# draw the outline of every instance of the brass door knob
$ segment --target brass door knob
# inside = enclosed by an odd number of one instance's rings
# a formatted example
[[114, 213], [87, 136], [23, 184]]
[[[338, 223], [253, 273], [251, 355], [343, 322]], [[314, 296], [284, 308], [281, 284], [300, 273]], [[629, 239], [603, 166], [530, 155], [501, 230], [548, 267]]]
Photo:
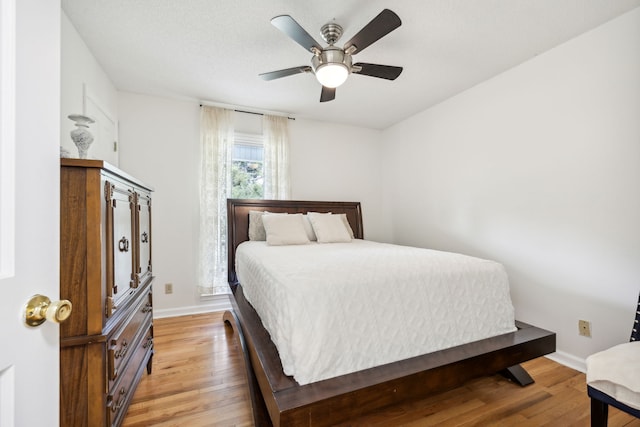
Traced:
[[70, 315], [72, 311], [72, 306], [71, 302], [67, 300], [63, 300], [52, 302], [48, 297], [41, 295], [35, 295], [26, 303], [25, 318], [26, 324], [30, 326], [37, 326], [48, 320], [56, 323], [60, 323], [66, 320]]

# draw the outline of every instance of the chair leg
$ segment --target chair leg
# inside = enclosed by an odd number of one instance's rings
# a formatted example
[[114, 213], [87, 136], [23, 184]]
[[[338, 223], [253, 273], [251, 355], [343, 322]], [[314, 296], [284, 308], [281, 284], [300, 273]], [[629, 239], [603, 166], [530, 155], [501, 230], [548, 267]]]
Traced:
[[591, 427], [607, 427], [608, 417], [608, 405], [601, 401], [591, 397]]

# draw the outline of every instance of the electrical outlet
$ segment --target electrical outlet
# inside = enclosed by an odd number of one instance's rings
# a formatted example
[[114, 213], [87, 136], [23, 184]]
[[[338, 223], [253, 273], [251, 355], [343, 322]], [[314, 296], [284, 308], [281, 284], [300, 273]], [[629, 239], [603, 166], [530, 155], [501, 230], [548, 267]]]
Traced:
[[165, 286], [165, 294], [172, 294], [173, 292], [173, 284], [171, 283], [166, 283]]
[[578, 324], [579, 334], [579, 335], [587, 337], [591, 337], [591, 331], [590, 322], [585, 320], [579, 320]]

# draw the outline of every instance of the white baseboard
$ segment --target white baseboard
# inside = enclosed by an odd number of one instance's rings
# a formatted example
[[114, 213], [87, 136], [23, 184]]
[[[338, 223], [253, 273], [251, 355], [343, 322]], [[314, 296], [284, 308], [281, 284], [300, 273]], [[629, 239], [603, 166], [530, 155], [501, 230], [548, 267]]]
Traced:
[[555, 352], [545, 356], [546, 357], [556, 362], [581, 372], [586, 373], [586, 363], [585, 359], [579, 358], [568, 353], [560, 351]]
[[201, 305], [166, 309], [154, 309], [153, 316], [155, 318], [159, 318], [176, 317], [180, 316], [205, 313], [230, 310], [231, 308], [231, 304], [229, 299], [230, 295], [218, 295], [205, 299]]

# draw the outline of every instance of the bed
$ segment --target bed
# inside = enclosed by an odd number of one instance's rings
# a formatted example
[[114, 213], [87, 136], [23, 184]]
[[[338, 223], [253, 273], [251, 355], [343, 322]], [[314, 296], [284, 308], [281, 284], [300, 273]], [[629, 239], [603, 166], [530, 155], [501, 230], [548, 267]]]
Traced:
[[[232, 328], [243, 350], [256, 426], [331, 425], [357, 417], [376, 409], [402, 401], [419, 398], [458, 386], [471, 378], [500, 372], [523, 386], [534, 381], [518, 364], [555, 351], [555, 334], [515, 320], [515, 330], [488, 338], [435, 351], [317, 381], [302, 384], [286, 374], [277, 348], [254, 308], [247, 300], [236, 270], [236, 259], [238, 246], [249, 239], [249, 211], [265, 211], [291, 214], [313, 212], [330, 212], [334, 214], [344, 214], [356, 239], [363, 239], [362, 213], [358, 202], [321, 202], [299, 201], [247, 200], [229, 199], [228, 204], [228, 275], [233, 294], [231, 311], [225, 313], [224, 319]], [[393, 325], [401, 330], [412, 325]]]

